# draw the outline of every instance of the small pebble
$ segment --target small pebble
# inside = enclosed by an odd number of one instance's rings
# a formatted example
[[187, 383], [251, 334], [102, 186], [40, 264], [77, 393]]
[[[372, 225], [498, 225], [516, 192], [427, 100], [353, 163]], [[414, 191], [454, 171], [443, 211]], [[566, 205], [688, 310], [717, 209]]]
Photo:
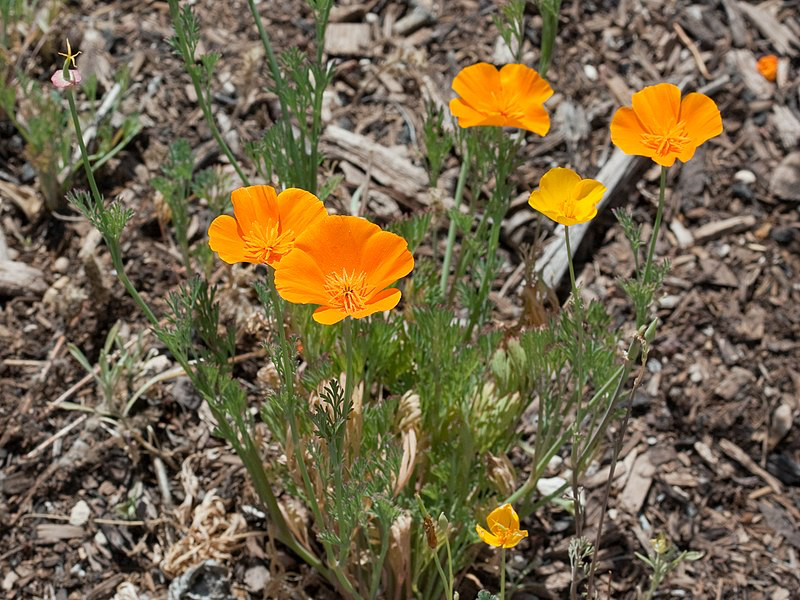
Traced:
[[744, 169], [736, 172], [734, 176], [735, 180], [743, 183], [746, 185], [750, 185], [756, 183], [756, 175], [751, 171]]
[[70, 262], [67, 257], [61, 256], [56, 259], [53, 264], [53, 270], [57, 273], [63, 274], [66, 273], [70, 266]]
[[598, 71], [593, 65], [589, 64], [585, 64], [583, 68], [584, 68], [584, 72], [587, 78], [591, 81], [597, 81], [599, 76]]
[[658, 301], [659, 307], [667, 309], [672, 309], [676, 307], [680, 301], [681, 297], [677, 295], [667, 295], [662, 298]]

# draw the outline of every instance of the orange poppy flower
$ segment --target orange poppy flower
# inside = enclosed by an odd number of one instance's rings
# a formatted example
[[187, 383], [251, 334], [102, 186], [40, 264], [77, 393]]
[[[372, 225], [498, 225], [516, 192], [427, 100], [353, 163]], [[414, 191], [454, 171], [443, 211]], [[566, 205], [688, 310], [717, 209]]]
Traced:
[[647, 87], [633, 95], [632, 108], [626, 107], [619, 108], [613, 117], [610, 128], [612, 142], [626, 153], [648, 157], [658, 164], [667, 167], [671, 166], [676, 158], [685, 163], [692, 158], [698, 146], [723, 132], [721, 115], [715, 103], [705, 95], [692, 92], [682, 99], [679, 88], [673, 84], [663, 83]]
[[536, 71], [522, 64], [511, 64], [503, 66], [500, 70], [488, 63], [480, 63], [463, 68], [453, 81], [452, 88], [460, 97], [452, 99], [449, 106], [452, 114], [458, 118], [459, 127], [466, 128], [476, 126], [508, 126], [531, 131], [541, 136], [546, 135], [550, 127], [549, 115], [542, 104], [554, 94], [552, 88]]
[[246, 262], [275, 266], [294, 246], [297, 236], [309, 227], [327, 216], [327, 212], [320, 200], [309, 192], [295, 188], [286, 189], [278, 195], [271, 186], [258, 185], [236, 189], [232, 194], [232, 200], [235, 218], [227, 215], [218, 216], [209, 227], [209, 244], [212, 250], [218, 253], [221, 260], [230, 264]]
[[401, 291], [388, 286], [411, 272], [414, 266], [414, 259], [402, 237], [386, 231], [362, 218], [350, 216], [330, 216], [308, 229], [295, 241], [294, 250], [278, 263], [275, 274], [275, 282], [278, 293], [286, 300], [293, 303], [322, 305], [313, 314], [314, 321], [328, 325], [336, 323], [347, 317], [361, 318], [394, 308], [400, 300]]
[[491, 546], [507, 548], [511, 548], [517, 545], [520, 541], [528, 536], [528, 530], [520, 530], [520, 524], [518, 515], [514, 510], [511, 504], [504, 504], [493, 511], [487, 516], [488, 531], [479, 525], [476, 525], [476, 530], [482, 541]]
[[578, 174], [568, 168], [553, 168], [543, 175], [540, 181], [538, 189], [531, 193], [528, 204], [534, 209], [560, 224], [568, 226], [586, 222], [592, 219], [597, 213], [596, 205], [600, 202], [606, 190], [605, 186], [598, 181], [591, 179], [581, 179]]
[[778, 58], [774, 55], [767, 55], [760, 58], [757, 63], [757, 68], [761, 75], [770, 82], [774, 82], [776, 79], [778, 63]]

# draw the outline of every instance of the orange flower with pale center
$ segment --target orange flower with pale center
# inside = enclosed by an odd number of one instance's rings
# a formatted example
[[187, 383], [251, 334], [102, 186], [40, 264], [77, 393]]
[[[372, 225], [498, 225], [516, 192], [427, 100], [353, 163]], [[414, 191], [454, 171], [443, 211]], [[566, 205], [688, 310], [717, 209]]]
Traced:
[[520, 530], [520, 524], [518, 515], [514, 510], [511, 504], [504, 504], [493, 511], [487, 516], [488, 531], [478, 524], [476, 526], [476, 531], [482, 541], [489, 545], [496, 547], [511, 548], [517, 545], [520, 541], [528, 536], [528, 530]]
[[236, 189], [232, 194], [232, 200], [235, 218], [228, 215], [217, 216], [209, 227], [209, 244], [212, 250], [218, 253], [221, 260], [230, 264], [246, 262], [275, 266], [293, 249], [297, 236], [309, 227], [326, 217], [328, 213], [320, 200], [308, 191], [290, 187], [277, 195], [271, 186], [258, 185]]
[[778, 58], [774, 55], [767, 55], [760, 58], [757, 62], [757, 68], [763, 77], [772, 83], [776, 80], [778, 63]]
[[721, 115], [715, 103], [705, 95], [692, 92], [682, 99], [679, 88], [673, 84], [663, 83], [647, 87], [632, 96], [632, 108], [626, 107], [619, 108], [613, 118], [610, 126], [612, 142], [625, 153], [649, 157], [658, 164], [667, 167], [671, 166], [676, 158], [683, 162], [690, 161], [699, 145], [723, 132]]
[[411, 272], [415, 262], [404, 238], [386, 231], [362, 218], [350, 216], [329, 216], [305, 231], [295, 242], [293, 251], [278, 263], [275, 274], [275, 283], [278, 293], [287, 301], [300, 304], [316, 304], [321, 306], [313, 314], [314, 321], [328, 325], [336, 323], [347, 317], [362, 318], [374, 313], [389, 310], [395, 307], [401, 298], [401, 291], [388, 286]]
[[522, 64], [507, 64], [499, 70], [491, 64], [480, 63], [463, 68], [453, 81], [452, 88], [460, 97], [452, 99], [449, 106], [452, 114], [458, 118], [458, 123], [461, 128], [477, 126], [508, 126], [531, 131], [541, 136], [546, 135], [550, 127], [549, 115], [542, 104], [554, 94], [552, 88], [536, 71]]
[[560, 224], [567, 226], [575, 225], [589, 221], [597, 214], [597, 206], [606, 191], [606, 187], [598, 181], [591, 179], [583, 179], [575, 172], [566, 168], [553, 168], [543, 175], [540, 181], [538, 189], [531, 193], [528, 204], [534, 209]]

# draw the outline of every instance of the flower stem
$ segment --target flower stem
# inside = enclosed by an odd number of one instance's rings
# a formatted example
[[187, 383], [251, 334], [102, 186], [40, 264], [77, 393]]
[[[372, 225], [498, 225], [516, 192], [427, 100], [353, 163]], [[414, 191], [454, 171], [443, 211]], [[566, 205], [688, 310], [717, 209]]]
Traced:
[[506, 549], [504, 546], [501, 550], [501, 560], [500, 583], [500, 600], [504, 600], [505, 594], [506, 563]]
[[184, 64], [185, 68], [191, 79], [197, 97], [197, 101], [209, 128], [218, 146], [226, 156], [244, 185], [249, 186], [249, 181], [238, 161], [220, 132], [208, 102], [198, 74], [195, 59], [190, 50], [183, 24], [181, 22], [178, 0], [169, 0], [170, 15], [177, 38], [176, 46]]
[[[295, 458], [303, 483], [306, 495], [318, 527], [324, 530], [325, 524], [305, 462], [300, 442], [296, 415], [297, 407], [293, 381], [294, 371], [291, 367], [291, 354], [286, 336], [284, 318], [281, 301], [274, 284], [274, 271], [271, 271], [267, 279], [274, 312], [276, 317], [276, 324], [283, 363], [285, 383], [288, 397], [287, 415]], [[337, 583], [348, 593], [350, 598], [360, 598], [350, 582], [341, 570], [330, 542], [322, 541], [334, 578], [327, 577], [331, 583]]]
[[450, 592], [450, 583], [447, 578], [443, 569], [439, 555], [438, 550], [433, 550], [433, 554], [437, 570], [442, 581], [443, 588], [446, 593], [448, 593], [448, 600], [452, 600], [452, 595]]
[[[608, 476], [604, 490], [602, 508], [600, 513], [588, 579], [587, 590], [587, 597], [592, 598], [595, 570], [597, 565], [603, 527], [616, 465], [620, 453], [631, 414], [634, 395], [640, 384], [643, 377], [646, 360], [643, 359], [641, 368], [629, 393], [625, 416], [614, 442]], [[635, 342], [637, 350], [642, 347], [639, 341]]]
[[648, 251], [644, 269], [643, 283], [647, 284], [649, 281], [653, 258], [656, 244], [662, 220], [665, 201], [666, 178], [668, 169], [662, 165], [660, 178], [659, 201]]
[[[449, 273], [456, 233], [456, 220], [451, 218], [448, 233], [440, 284], [440, 291], [443, 298], [446, 292], [447, 281]], [[454, 204], [454, 211], [458, 211], [462, 201], [470, 162], [469, 147], [467, 146], [463, 156], [455, 193]]]
[[[583, 309], [577, 286], [570, 242], [569, 227], [565, 226], [565, 239], [573, 300], [574, 314], [574, 322], [578, 329], [577, 347], [574, 359], [574, 365], [576, 377], [574, 390], [576, 407], [575, 420], [575, 427], [573, 435], [571, 456], [572, 478], [572, 488], [575, 523], [575, 534], [578, 539], [582, 536], [583, 524], [583, 518], [579, 490], [579, 465], [581, 425], [582, 418], [583, 382], [583, 365], [582, 361], [583, 345]], [[577, 587], [577, 573], [573, 569], [570, 596], [575, 600]]]
[[347, 420], [349, 417], [349, 412], [352, 405], [352, 396], [354, 387], [353, 358], [352, 325], [352, 318], [346, 318], [342, 325], [346, 358], [346, 374], [344, 395], [345, 417]]
[[94, 201], [100, 205], [103, 203], [103, 199], [99, 192], [93, 173], [89, 159], [88, 153], [82, 135], [82, 131], [78, 115], [73, 93], [71, 89], [67, 89], [66, 93], [69, 105], [71, 115], [76, 132], [84, 169], [90, 186]]

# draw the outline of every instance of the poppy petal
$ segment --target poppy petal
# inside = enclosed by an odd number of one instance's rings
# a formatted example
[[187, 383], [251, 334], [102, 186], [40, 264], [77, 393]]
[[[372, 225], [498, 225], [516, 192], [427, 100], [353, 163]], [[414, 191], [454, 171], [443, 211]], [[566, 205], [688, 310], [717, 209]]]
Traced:
[[317, 322], [324, 325], [333, 325], [345, 319], [348, 315], [346, 312], [333, 308], [323, 306], [315, 310], [311, 317]]
[[280, 215], [281, 231], [292, 230], [297, 236], [315, 223], [326, 216], [327, 212], [321, 200], [309, 192], [298, 188], [287, 188], [277, 196], [276, 203]]
[[698, 146], [710, 139], [722, 133], [723, 129], [721, 114], [713, 100], [701, 93], [690, 93], [682, 100], [680, 110], [680, 119], [685, 123], [687, 132], [691, 138], [693, 146]]
[[665, 129], [678, 122], [681, 109], [681, 92], [677, 86], [667, 83], [663, 83], [646, 87], [632, 96], [632, 108], [641, 123], [648, 132], [655, 133], [660, 133]]
[[518, 124], [511, 125], [532, 132], [544, 137], [549, 131], [550, 127], [550, 120], [549, 115], [544, 107], [540, 105], [534, 105], [527, 108], [525, 116], [517, 121]]
[[513, 97], [516, 101], [524, 104], [533, 103], [541, 105], [553, 95], [553, 90], [549, 83], [538, 74], [534, 69], [521, 64], [507, 64], [500, 69], [500, 77], [503, 90], [505, 94], [511, 93], [511, 96], [506, 96], [509, 100]]
[[479, 112], [496, 112], [495, 100], [491, 92], [499, 93], [501, 89], [501, 80], [500, 73], [493, 65], [486, 63], [479, 63], [463, 68], [454, 79], [451, 87], [462, 99], [466, 103]]
[[208, 231], [210, 248], [219, 254], [220, 259], [227, 263], [232, 264], [240, 262], [249, 262], [245, 255], [244, 242], [242, 238], [242, 233], [235, 219], [228, 215], [220, 215], [214, 219], [210, 226]]
[[598, 181], [590, 179], [584, 179], [574, 188], [573, 195], [576, 202], [576, 218], [582, 221], [586, 221], [592, 219], [597, 213], [597, 206], [602, 199], [606, 191], [606, 187]]
[[343, 269], [351, 271], [361, 263], [360, 250], [365, 240], [376, 232], [380, 231], [380, 227], [362, 218], [334, 215], [321, 220], [303, 232], [297, 239], [295, 243], [295, 249], [304, 250], [315, 262], [322, 273], [339, 272]]
[[301, 304], [318, 304], [323, 305], [327, 303], [329, 298], [324, 289], [325, 275], [320, 269], [317, 263], [310, 254], [303, 250], [295, 248], [291, 251], [278, 262], [275, 269], [275, 285], [280, 296], [290, 302]]
[[369, 283], [379, 291], [410, 273], [414, 266], [414, 260], [412, 255], [408, 250], [407, 240], [393, 233], [377, 229], [365, 242], [363, 246], [362, 257], [357, 269], [368, 274]]
[[543, 199], [549, 208], [561, 205], [563, 201], [571, 197], [573, 189], [581, 180], [580, 176], [570, 169], [560, 167], [551, 169], [540, 178], [539, 188]]
[[399, 289], [390, 288], [380, 292], [371, 298], [367, 304], [366, 308], [353, 314], [354, 318], [363, 318], [375, 313], [387, 311], [392, 309], [398, 304], [402, 294]]
[[499, 547], [503, 545], [503, 542], [499, 538], [482, 527], [480, 525], [476, 525], [476, 531], [481, 540], [490, 546]]
[[483, 125], [486, 118], [485, 114], [474, 109], [460, 98], [455, 98], [450, 101], [449, 106], [451, 114], [458, 119], [459, 128], [465, 128]]
[[642, 136], [647, 133], [633, 109], [626, 107], [622, 107], [617, 110], [612, 119], [610, 127], [611, 137], [612, 143], [627, 154], [637, 155], [649, 157], [653, 155], [654, 151], [642, 142]]
[[277, 221], [279, 217], [277, 206], [277, 198], [274, 188], [264, 185], [255, 185], [236, 189], [232, 194], [232, 202], [236, 219], [244, 232], [249, 231], [253, 222], [265, 223]]
[[513, 532], [509, 534], [508, 538], [503, 545], [504, 548], [512, 548], [516, 546], [521, 540], [528, 537], [528, 533], [527, 530], [519, 530]]

